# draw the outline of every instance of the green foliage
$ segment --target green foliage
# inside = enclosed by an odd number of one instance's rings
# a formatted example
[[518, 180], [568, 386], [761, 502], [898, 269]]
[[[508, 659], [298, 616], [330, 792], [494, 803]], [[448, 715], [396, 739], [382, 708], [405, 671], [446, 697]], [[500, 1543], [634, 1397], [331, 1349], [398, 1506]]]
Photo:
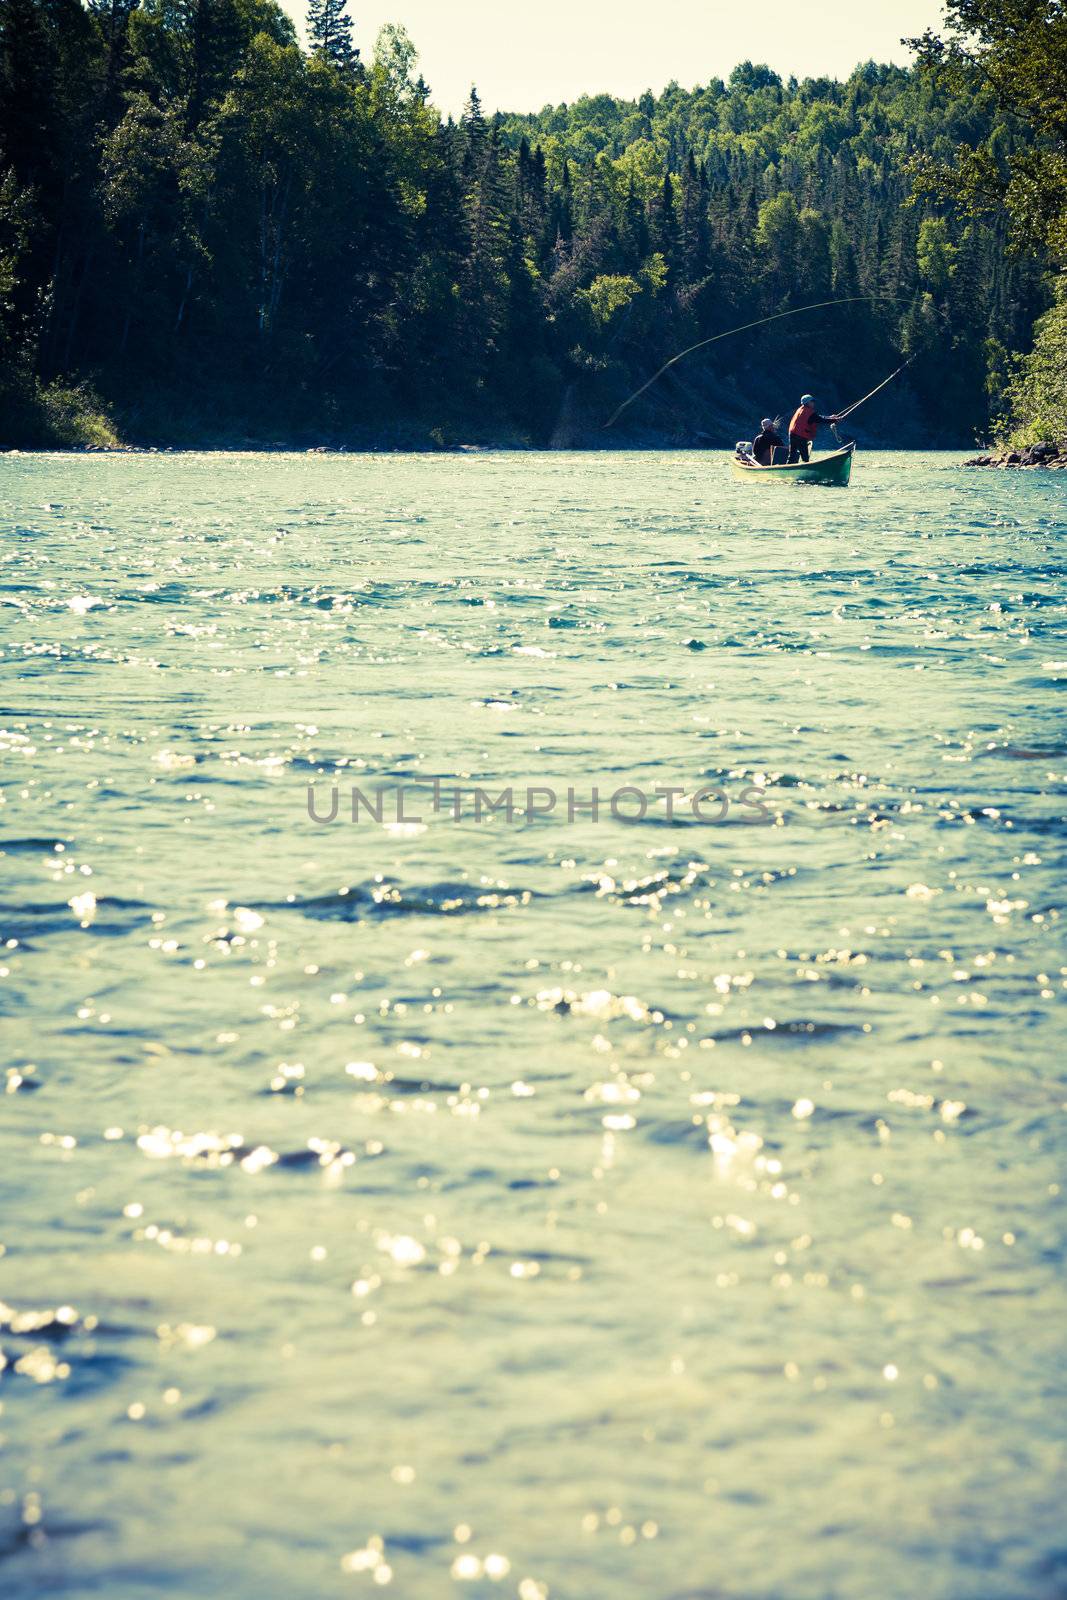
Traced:
[[632, 276], [616, 275], [600, 275], [593, 280], [589, 287], [578, 291], [581, 298], [587, 303], [594, 318], [601, 325], [607, 324], [618, 311], [625, 309], [635, 297], [642, 292], [640, 284]]
[[948, 225], [944, 218], [925, 218], [920, 227], [916, 252], [916, 260], [923, 285], [936, 294], [943, 294], [953, 274], [956, 251], [951, 241]]
[[1000, 430], [1001, 441], [1019, 446], [1039, 440], [1067, 442], [1067, 273], [1061, 273], [1056, 282], [1054, 304], [1036, 323], [1033, 351], [1018, 362], [1007, 387], [1006, 397], [1008, 410]]
[[0, 178], [0, 351], [11, 360], [19, 344], [16, 310], [16, 292], [19, 279], [19, 264], [28, 244], [32, 222], [32, 202], [30, 192], [19, 189], [13, 171], [9, 168]]
[[661, 252], [653, 252], [641, 269], [640, 276], [654, 297], [666, 287], [668, 273], [667, 264]]
[[[743, 62], [729, 78], [628, 101], [601, 93], [530, 116], [486, 116], [475, 90], [458, 124], [435, 112], [406, 32], [383, 28], [368, 65], [359, 60], [343, 0], [313, 0], [309, 53], [271, 0], [0, 0], [0, 410], [5, 436], [103, 442], [114, 414], [133, 438], [561, 438], [577, 417], [588, 432], [671, 353], [731, 326], [816, 301], [866, 295], [869, 305], [812, 314], [716, 347], [676, 369], [627, 415], [627, 425], [682, 439], [713, 426], [705, 412], [741, 364], [765, 411], [785, 409], [804, 386], [845, 402], [874, 385], [907, 349], [938, 352], [909, 371], [909, 389], [879, 411], [885, 428], [917, 442], [986, 429], [995, 402], [989, 375], [1006, 373], [1047, 303], [1039, 261], [1005, 258], [1001, 213], [960, 220], [934, 198], [907, 210], [909, 156], [938, 167], [966, 143], [993, 186], [1013, 174], [1015, 216], [1041, 211], [1052, 146], [950, 61], [919, 74], [868, 62], [845, 80], [783, 81], [766, 66]], [[721, 421], [729, 435], [749, 417]]]
[[120, 441], [115, 428], [98, 398], [86, 384], [68, 385], [54, 383], [39, 390], [37, 398], [45, 436], [57, 445], [105, 448], [117, 446]]
[[1004, 122], [967, 131], [948, 159], [939, 153], [920, 152], [911, 165], [917, 195], [936, 197], [975, 217], [1006, 209], [1014, 242], [1020, 249], [1045, 249], [1067, 264], [1067, 3], [1063, 0], [946, 0], [944, 34], [931, 31], [913, 41], [923, 73], [959, 100], [969, 93], [981, 103], [997, 108], [1009, 128], [1022, 128], [1027, 138], [1014, 149], [1002, 136]]
[[120, 444], [119, 434], [103, 403], [88, 384], [42, 383], [25, 369], [8, 365], [0, 370], [0, 448], [14, 446], [76, 448], [113, 448]]
[[776, 302], [784, 300], [798, 280], [798, 250], [800, 235], [800, 216], [794, 195], [787, 191], [782, 191], [763, 202], [759, 208], [754, 236], [754, 243], [762, 258], [761, 268], [763, 276], [770, 286]]

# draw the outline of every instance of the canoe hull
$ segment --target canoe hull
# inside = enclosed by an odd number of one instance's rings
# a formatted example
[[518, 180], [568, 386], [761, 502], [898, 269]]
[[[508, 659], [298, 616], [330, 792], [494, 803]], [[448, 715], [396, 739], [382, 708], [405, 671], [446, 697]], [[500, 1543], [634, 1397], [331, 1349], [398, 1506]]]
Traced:
[[807, 463], [785, 464], [769, 467], [745, 464], [735, 457], [731, 461], [734, 476], [741, 480], [785, 484], [814, 484], [828, 486], [845, 487], [849, 484], [855, 445], [850, 443], [842, 449]]

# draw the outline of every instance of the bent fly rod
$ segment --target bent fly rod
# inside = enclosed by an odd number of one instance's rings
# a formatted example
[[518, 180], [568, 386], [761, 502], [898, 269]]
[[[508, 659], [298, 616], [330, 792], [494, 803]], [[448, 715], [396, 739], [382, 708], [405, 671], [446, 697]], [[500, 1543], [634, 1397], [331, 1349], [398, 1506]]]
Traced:
[[[892, 296], [862, 295], [815, 303], [770, 315], [701, 340], [671, 357], [657, 372], [620, 404], [610, 418], [601, 426], [605, 429], [610, 428], [627, 408], [659, 379], [668, 369], [688, 355], [706, 346], [732, 336], [779, 320], [815, 310], [841, 305], [885, 301], [898, 298]], [[842, 418], [877, 393], [877, 388], [861, 400], [854, 403], [846, 412], [839, 414]], [[879, 388], [883, 387], [904, 368], [900, 367]], [[904, 365], [908, 365], [913, 356]]]
[[920, 352], [914, 351], [899, 367], [867, 394], [841, 411], [837, 413], [837, 420], [842, 421], [853, 412], [888, 385], [896, 377], [907, 368]]

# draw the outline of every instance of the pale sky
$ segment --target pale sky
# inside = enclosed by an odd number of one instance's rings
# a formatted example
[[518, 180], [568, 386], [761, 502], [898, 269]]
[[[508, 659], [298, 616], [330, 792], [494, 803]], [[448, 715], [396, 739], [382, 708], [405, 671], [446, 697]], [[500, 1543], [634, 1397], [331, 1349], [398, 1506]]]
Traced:
[[[648, 87], [657, 93], [673, 78], [687, 88], [716, 76], [726, 77], [740, 59], [768, 63], [782, 75], [846, 77], [857, 63], [869, 59], [905, 64], [910, 57], [899, 41], [940, 21], [940, 0], [349, 0], [357, 45], [369, 60], [378, 28], [385, 22], [403, 23], [414, 41], [434, 103], [446, 112], [458, 113], [474, 81], [486, 109], [528, 111], [601, 91], [632, 99]], [[306, 0], [282, 0], [286, 10], [302, 25]]]

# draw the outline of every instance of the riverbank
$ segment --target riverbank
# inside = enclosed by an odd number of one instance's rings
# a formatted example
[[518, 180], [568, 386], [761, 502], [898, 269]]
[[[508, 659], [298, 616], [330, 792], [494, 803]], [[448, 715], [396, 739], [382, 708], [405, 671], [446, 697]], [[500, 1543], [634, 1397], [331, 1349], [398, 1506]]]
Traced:
[[[761, 416], [778, 413], [784, 425], [793, 404], [811, 384], [810, 370], [793, 358], [772, 365], [759, 361], [718, 372], [711, 368], [683, 377], [675, 373], [647, 393], [611, 427], [605, 425], [625, 391], [594, 395], [572, 382], [556, 397], [542, 428], [532, 429], [492, 408], [457, 408], [447, 415], [379, 414], [372, 418], [340, 417], [327, 408], [312, 415], [282, 402], [249, 410], [234, 393], [215, 393], [195, 404], [177, 394], [148, 402], [135, 396], [126, 405], [85, 385], [24, 388], [17, 397], [0, 395], [0, 452], [69, 450], [81, 453], [263, 452], [312, 453], [454, 452], [475, 449], [551, 451], [730, 449], [737, 437], [755, 435]], [[919, 401], [905, 380], [899, 387], [899, 404], [891, 407], [880, 398], [847, 427], [862, 449], [968, 450], [974, 434], [933, 432], [921, 422]], [[827, 412], [841, 408], [856, 396], [829, 386], [819, 395]]]
[[1067, 439], [1057, 444], [1047, 441], [1041, 441], [1021, 449], [1016, 449], [996, 455], [982, 454], [968, 460], [963, 464], [970, 467], [1067, 469]]
[[[724, 435], [716, 439], [683, 440], [618, 438], [611, 442], [585, 440], [565, 445], [539, 444], [528, 441], [513, 443], [438, 443], [430, 441], [402, 444], [385, 443], [305, 446], [301, 444], [247, 442], [165, 446], [121, 444], [110, 446], [73, 446], [67, 445], [0, 448], [0, 459], [90, 455], [152, 457], [181, 456], [274, 456], [457, 455], [490, 455], [525, 453], [535, 457], [562, 454], [639, 453], [651, 455], [698, 452], [721, 456], [733, 455], [733, 446]], [[936, 453], [913, 447], [907, 450], [875, 440], [861, 446], [864, 455], [898, 453], [918, 456]], [[830, 442], [816, 453], [825, 454], [837, 447]], [[959, 464], [966, 466], [981, 464], [971, 460]], [[1067, 461], [1049, 464], [1067, 466]]]

